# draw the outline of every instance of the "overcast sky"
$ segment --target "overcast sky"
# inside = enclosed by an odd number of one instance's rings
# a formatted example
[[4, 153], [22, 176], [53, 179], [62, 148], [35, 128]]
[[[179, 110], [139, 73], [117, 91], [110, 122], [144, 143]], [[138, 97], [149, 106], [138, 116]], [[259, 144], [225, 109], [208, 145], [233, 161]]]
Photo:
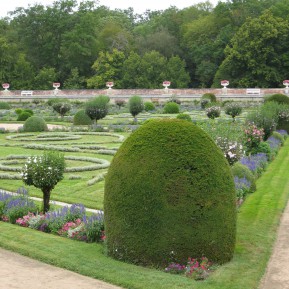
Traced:
[[[153, 10], [165, 10], [171, 6], [175, 6], [180, 9], [191, 6], [200, 2], [206, 2], [201, 0], [99, 0], [99, 4], [107, 6], [114, 10], [116, 8], [125, 9], [129, 7], [133, 7], [135, 12], [140, 14], [144, 12], [148, 9]], [[28, 7], [28, 3], [32, 5], [36, 3], [46, 5], [52, 4], [55, 0], [0, 0], [0, 17], [7, 16], [8, 11], [14, 11], [18, 7]], [[210, 2], [215, 5], [219, 0], [211, 0]]]

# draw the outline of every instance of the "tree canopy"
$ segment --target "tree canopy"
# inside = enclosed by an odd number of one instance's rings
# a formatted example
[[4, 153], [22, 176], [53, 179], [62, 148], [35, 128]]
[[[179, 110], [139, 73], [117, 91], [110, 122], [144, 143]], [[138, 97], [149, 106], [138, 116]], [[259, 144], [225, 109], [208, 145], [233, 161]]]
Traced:
[[233, 87], [257, 86], [262, 87], [280, 87], [284, 79], [288, 78], [289, 52], [287, 51], [289, 30], [288, 6], [286, 0], [249, 0], [245, 1], [233, 0], [218, 3], [215, 7], [208, 1], [199, 3], [183, 9], [173, 7], [159, 11], [148, 10], [142, 15], [134, 13], [133, 9], [119, 10], [112, 10], [105, 6], [98, 5], [96, 1], [57, 0], [50, 6], [36, 4], [23, 8], [18, 8], [0, 21], [0, 81], [10, 83], [11, 89], [52, 89], [52, 82], [61, 82], [64, 88], [104, 88], [107, 81], [113, 81], [116, 88], [162, 88], [161, 83], [165, 80], [171, 81], [171, 88], [204, 87], [220, 87], [220, 79], [228, 79]]

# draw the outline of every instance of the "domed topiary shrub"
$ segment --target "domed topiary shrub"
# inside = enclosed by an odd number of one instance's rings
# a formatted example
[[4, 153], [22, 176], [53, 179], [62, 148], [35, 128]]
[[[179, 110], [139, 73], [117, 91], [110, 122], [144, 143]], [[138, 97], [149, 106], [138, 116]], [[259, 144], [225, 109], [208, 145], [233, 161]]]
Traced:
[[205, 256], [211, 260], [219, 263], [223, 263], [231, 259], [234, 251], [236, 223], [235, 187], [231, 170], [221, 151], [204, 131], [192, 123], [183, 120], [171, 119], [164, 120], [154, 120], [147, 122], [130, 136], [119, 149], [113, 160], [106, 176], [104, 202], [105, 226], [108, 254], [114, 258], [138, 264], [160, 266], [167, 265], [173, 258], [176, 262], [183, 263], [191, 256], [195, 258]]
[[172, 114], [179, 113], [179, 105], [177, 103], [173, 102], [168, 102], [164, 107], [164, 113], [168, 114]]
[[31, 117], [29, 117], [25, 122], [23, 126], [23, 131], [26, 132], [37, 132], [48, 131], [48, 128], [46, 122], [41, 117], [33, 116]]
[[85, 110], [80, 110], [74, 115], [73, 124], [76, 125], [91, 125], [92, 123], [92, 121], [90, 117], [86, 114]]
[[285, 96], [287, 95], [281, 94], [274, 94], [265, 98], [265, 102], [273, 101], [278, 103], [281, 104], [289, 104], [289, 97]]
[[217, 100], [215, 94], [211, 93], [206, 93], [202, 95], [201, 99], [207, 99], [211, 102], [216, 102]]
[[144, 106], [145, 111], [149, 112], [147, 111], [153, 111], [155, 109], [155, 105], [151, 102], [146, 102], [145, 101]]

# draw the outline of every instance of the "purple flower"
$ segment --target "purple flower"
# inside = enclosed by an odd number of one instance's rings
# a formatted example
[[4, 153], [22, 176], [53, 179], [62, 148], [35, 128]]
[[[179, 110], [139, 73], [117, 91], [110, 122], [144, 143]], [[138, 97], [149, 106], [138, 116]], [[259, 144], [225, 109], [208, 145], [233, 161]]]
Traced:
[[258, 170], [259, 169], [264, 169], [267, 163], [267, 155], [264, 153], [257, 153], [257, 154], [249, 156], [245, 156], [241, 158], [240, 162], [244, 165], [248, 167], [252, 172], [256, 173]]
[[271, 150], [278, 150], [279, 146], [280, 148], [281, 142], [281, 141], [273, 136], [270, 136], [267, 140], [267, 141], [270, 146]]
[[251, 186], [251, 182], [244, 177], [245, 178], [240, 178], [236, 176], [234, 178], [235, 187], [237, 190], [242, 189], [249, 189]]

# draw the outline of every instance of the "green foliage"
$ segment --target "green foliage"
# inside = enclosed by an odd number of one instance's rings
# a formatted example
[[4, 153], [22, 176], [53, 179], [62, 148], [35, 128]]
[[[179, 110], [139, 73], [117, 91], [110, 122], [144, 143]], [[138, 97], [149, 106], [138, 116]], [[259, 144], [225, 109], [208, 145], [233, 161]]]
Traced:
[[25, 121], [30, 117], [33, 115], [31, 114], [27, 111], [22, 111], [18, 116], [17, 121]]
[[23, 131], [26, 132], [37, 132], [48, 131], [48, 128], [46, 123], [43, 118], [35, 116], [30, 116], [25, 122], [23, 126]]
[[123, 52], [113, 48], [112, 52], [100, 52], [97, 58], [92, 67], [96, 74], [92, 77], [87, 80], [87, 84], [89, 88], [101, 88], [105, 87], [107, 81], [113, 80], [116, 87], [121, 78], [121, 69], [123, 65], [124, 59], [125, 61], [125, 56]]
[[131, 114], [135, 119], [135, 123], [136, 121], [136, 116], [141, 112], [144, 110], [144, 106], [142, 98], [139, 96], [131, 96], [128, 103], [129, 107], [129, 110]]
[[115, 103], [118, 107], [119, 109], [124, 106], [125, 106], [126, 103], [124, 99], [117, 99], [116, 98]]
[[30, 109], [26, 108], [25, 110], [24, 108], [24, 111], [29, 113], [32, 115], [30, 116], [34, 115], [34, 113], [32, 109]]
[[144, 110], [148, 112], [149, 111], [151, 111], [155, 109], [155, 105], [151, 102], [145, 102], [144, 105]]
[[63, 118], [65, 114], [69, 112], [71, 108], [71, 104], [67, 102], [57, 102], [52, 105], [53, 109], [54, 110], [61, 115], [62, 119]]
[[230, 79], [230, 84], [234, 87], [276, 87], [280, 86], [280, 81], [286, 78], [289, 65], [284, 59], [288, 59], [289, 25], [288, 21], [274, 16], [268, 8], [260, 17], [250, 17], [240, 28], [231, 40], [230, 44], [225, 48], [224, 52], [226, 56], [219, 68], [215, 76], [214, 82], [214, 86], [217, 87], [222, 79]]
[[281, 144], [283, 145], [285, 140], [283, 135], [276, 131], [273, 131], [272, 136], [277, 139], [280, 140]]
[[49, 90], [52, 89], [52, 83], [56, 81], [57, 79], [57, 74], [54, 67], [43, 67], [35, 77], [34, 82], [34, 88], [37, 89]]
[[174, 114], [179, 113], [180, 109], [178, 104], [174, 102], [168, 102], [164, 107], [164, 113], [169, 114]]
[[48, 106], [52, 106], [56, 103], [63, 102], [67, 101], [65, 99], [57, 98], [52, 98], [48, 100], [47, 99], [47, 104]]
[[269, 102], [272, 101], [276, 102], [280, 104], [285, 104], [289, 105], [289, 97], [283, 94], [274, 94], [265, 98], [265, 102]]
[[264, 153], [267, 155], [269, 161], [270, 159], [271, 161], [271, 152], [272, 154], [271, 150], [270, 145], [266, 142], [263, 141], [259, 143], [257, 147], [255, 147], [251, 150], [251, 154]]
[[23, 109], [19, 108], [16, 108], [15, 111], [16, 114], [19, 115], [23, 112]]
[[92, 121], [90, 117], [86, 114], [85, 110], [81, 109], [83, 110], [80, 110], [74, 115], [73, 122], [74, 125], [91, 125], [92, 123]]
[[206, 93], [202, 95], [201, 99], [207, 99], [211, 102], [216, 102], [217, 100], [215, 94], [211, 93]]
[[37, 188], [41, 189], [43, 193], [43, 213], [47, 212], [49, 209], [49, 204], [50, 194], [58, 182], [62, 180], [64, 172], [65, 166], [64, 154], [54, 151], [44, 151], [43, 155], [39, 156], [32, 156], [27, 159], [27, 161], [22, 170], [22, 179], [25, 184], [29, 186], [33, 185]]
[[106, 176], [104, 203], [105, 220], [108, 254], [114, 258], [139, 264], [160, 266], [166, 265], [171, 258], [180, 263], [185, 262], [189, 256], [201, 257], [206, 255], [210, 260], [220, 263], [228, 262], [232, 257], [235, 243], [236, 221], [235, 188], [231, 170], [221, 151], [207, 134], [195, 125], [186, 121], [171, 119], [149, 121], [128, 137], [118, 151], [113, 160]]
[[179, 119], [186, 120], [190, 122], [192, 121], [192, 120], [189, 114], [181, 113], [177, 115], [176, 118]]
[[1, 109], [4, 110], [9, 110], [11, 108], [10, 104], [6, 102], [0, 101], [0, 111]]
[[218, 106], [210, 106], [212, 107], [208, 107], [206, 110], [206, 115], [209, 117], [207, 118], [214, 119], [220, 117], [221, 112], [221, 108]]
[[265, 104], [261, 106], [255, 111], [253, 111], [247, 115], [247, 121], [248, 121], [255, 124], [258, 128], [263, 128], [264, 130], [265, 135], [264, 136], [264, 140], [266, 140], [276, 128], [279, 118], [278, 113], [280, 105], [278, 103], [272, 102], [266, 102]]
[[256, 191], [256, 180], [254, 175], [248, 167], [244, 165], [239, 162], [237, 162], [231, 167], [234, 178], [235, 177], [241, 178], [245, 178], [251, 183], [250, 190], [252, 192]]
[[104, 118], [107, 114], [109, 109], [108, 104], [110, 100], [108, 96], [100, 95], [91, 100], [88, 101], [85, 106], [85, 111], [86, 113], [89, 117], [95, 123], [100, 119]]
[[233, 119], [234, 121], [235, 119], [235, 117], [240, 115], [242, 112], [242, 105], [239, 103], [234, 103], [232, 102], [225, 105], [225, 114], [230, 115]]

